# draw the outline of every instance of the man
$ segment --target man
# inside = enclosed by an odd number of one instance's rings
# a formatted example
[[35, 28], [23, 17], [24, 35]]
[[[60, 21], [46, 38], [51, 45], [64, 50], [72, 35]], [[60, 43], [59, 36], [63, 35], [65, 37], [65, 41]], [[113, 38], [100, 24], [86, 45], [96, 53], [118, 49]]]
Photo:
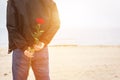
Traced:
[[[9, 41], [9, 48], [8, 52], [11, 53], [9, 52], [13, 51], [12, 62], [12, 66], [13, 80], [27, 80], [28, 73], [29, 71], [29, 67], [31, 66], [35, 75], [36, 80], [50, 80], [49, 75], [48, 50], [47, 46], [50, 42], [55, 34], [59, 28], [60, 24], [57, 8], [55, 2], [52, 1], [54, 0], [8, 0], [7, 9], [7, 25]], [[35, 40], [32, 34], [36, 31], [34, 27], [37, 25], [36, 21], [36, 18], [41, 18], [46, 22], [39, 27], [44, 31], [40, 37], [39, 35], [39, 44], [37, 44], [36, 45]], [[35, 51], [34, 52], [30, 52], [32, 51], [27, 48], [30, 48]]]

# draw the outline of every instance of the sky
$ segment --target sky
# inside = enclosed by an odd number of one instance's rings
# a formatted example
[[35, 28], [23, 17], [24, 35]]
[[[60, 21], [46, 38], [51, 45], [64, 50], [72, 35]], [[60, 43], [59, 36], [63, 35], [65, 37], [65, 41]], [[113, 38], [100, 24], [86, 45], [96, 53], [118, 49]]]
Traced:
[[78, 26], [82, 28], [83, 27], [120, 27], [120, 0], [54, 0], [57, 2], [61, 17], [63, 26], [69, 26], [73, 27], [74, 26], [78, 27]]
[[[64, 39], [70, 39], [76, 42], [76, 41], [81, 44], [91, 44], [95, 42], [98, 43], [102, 44], [107, 43], [109, 44], [110, 43], [120, 44], [120, 8], [120, 0], [54, 0], [56, 3], [58, 7], [61, 23], [61, 27], [59, 31], [56, 36], [58, 36], [55, 38]], [[6, 0], [0, 0], [0, 28], [5, 28], [6, 22]]]
[[[59, 32], [59, 36], [63, 36], [71, 38], [70, 36], [72, 36], [75, 41], [76, 42], [81, 45], [105, 45], [116, 45], [120, 44], [120, 9], [120, 0], [55, 0], [58, 6], [59, 12], [60, 12], [61, 24], [61, 29], [62, 27], [60, 34]], [[62, 30], [63, 31], [65, 30], [67, 34], [62, 34]]]
[[[61, 21], [61, 26], [68, 27], [82, 27], [80, 28], [86, 27], [84, 28], [89, 27], [120, 27], [120, 0], [54, 0], [57, 4], [59, 10]], [[8, 0], [0, 0], [0, 24], [3, 25], [5, 24], [6, 8], [6, 1]]]
[[0, 0], [0, 28], [5, 26], [6, 20], [6, 0]]

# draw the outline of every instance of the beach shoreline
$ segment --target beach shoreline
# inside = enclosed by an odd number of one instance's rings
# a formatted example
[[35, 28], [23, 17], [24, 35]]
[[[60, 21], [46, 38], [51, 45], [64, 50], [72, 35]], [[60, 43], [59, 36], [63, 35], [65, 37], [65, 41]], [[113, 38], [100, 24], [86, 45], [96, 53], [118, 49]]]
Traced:
[[[120, 74], [119, 76], [120, 70], [120, 46], [67, 46], [63, 45], [65, 46], [49, 46], [49, 56], [50, 74], [51, 80], [119, 80], [120, 78]], [[1, 67], [0, 74], [0, 80], [12, 80], [12, 74], [11, 67], [12, 61], [11, 63], [12, 58], [12, 54], [7, 54], [7, 48], [0, 48], [0, 69]], [[28, 80], [35, 80], [34, 77], [32, 70], [30, 70], [30, 74], [29, 75]]]

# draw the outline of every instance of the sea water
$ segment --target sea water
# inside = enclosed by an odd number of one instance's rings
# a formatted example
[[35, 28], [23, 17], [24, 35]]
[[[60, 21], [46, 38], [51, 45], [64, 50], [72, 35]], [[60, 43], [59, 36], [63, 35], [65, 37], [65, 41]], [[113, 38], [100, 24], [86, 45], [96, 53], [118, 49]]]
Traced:
[[8, 33], [6, 28], [0, 28], [0, 47], [7, 47], [8, 45]]
[[[51, 42], [50, 45], [120, 45], [120, 29], [118, 28], [98, 28], [100, 29], [94, 28], [75, 28], [77, 29], [73, 28], [60, 28], [55, 36]], [[0, 28], [0, 47], [3, 47], [8, 45], [8, 33], [6, 28]]]

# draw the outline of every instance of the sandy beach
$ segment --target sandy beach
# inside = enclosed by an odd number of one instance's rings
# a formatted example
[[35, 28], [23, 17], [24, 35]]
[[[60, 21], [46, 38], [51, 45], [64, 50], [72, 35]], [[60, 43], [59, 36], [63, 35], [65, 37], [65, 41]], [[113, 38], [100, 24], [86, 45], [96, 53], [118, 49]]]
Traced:
[[[120, 47], [118, 46], [51, 46], [53, 47], [49, 47], [49, 56], [50, 62], [49, 60], [50, 68], [50, 74], [51, 80], [120, 80]], [[12, 54], [7, 54], [6, 48], [0, 48], [0, 80], [12, 80], [11, 64], [11, 60]], [[35, 80], [34, 77], [33, 73], [30, 69], [30, 73], [28, 79], [29, 80]], [[22, 80], [22, 78], [20, 79]]]

